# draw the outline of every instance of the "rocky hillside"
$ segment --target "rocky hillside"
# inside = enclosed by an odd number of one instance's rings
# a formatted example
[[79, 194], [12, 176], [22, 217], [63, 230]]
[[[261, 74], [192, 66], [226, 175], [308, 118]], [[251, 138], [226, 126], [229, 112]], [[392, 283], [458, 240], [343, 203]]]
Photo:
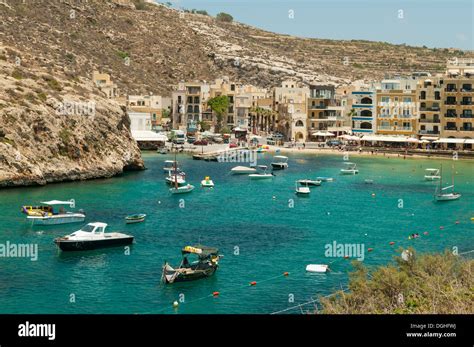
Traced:
[[89, 77], [94, 69], [110, 73], [124, 94], [144, 92], [167, 93], [179, 80], [200, 79], [208, 80], [224, 75], [261, 86], [270, 86], [279, 83], [284, 77], [293, 76], [309, 81], [344, 83], [360, 79], [373, 79], [382, 77], [386, 74], [416, 71], [441, 72], [448, 58], [468, 54], [460, 51], [437, 50], [378, 42], [305, 39], [272, 33], [237, 23], [223, 23], [210, 16], [179, 12], [161, 5], [145, 4], [137, 0], [87, 0], [19, 1], [9, 1], [1, 10], [0, 41], [22, 53], [26, 51], [33, 53], [35, 64], [52, 71], [61, 71], [78, 76]]
[[106, 177], [110, 177], [126, 170], [143, 169], [144, 165], [138, 148], [130, 133], [128, 116], [118, 105], [97, 94], [90, 81], [85, 81], [80, 77], [49, 72], [45, 69], [35, 67], [35, 57], [22, 51], [22, 60], [16, 65], [8, 61], [14, 58], [15, 51], [0, 46], [0, 187], [22, 185], [45, 184], [51, 182]]

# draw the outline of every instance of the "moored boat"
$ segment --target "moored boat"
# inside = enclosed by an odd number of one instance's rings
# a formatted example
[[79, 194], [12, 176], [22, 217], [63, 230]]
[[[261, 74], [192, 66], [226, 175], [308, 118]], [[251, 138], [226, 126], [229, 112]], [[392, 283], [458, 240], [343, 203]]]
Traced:
[[177, 170], [178, 171], [180, 170], [178, 166], [178, 162], [174, 160], [165, 160], [165, 167], [164, 165], [163, 170], [165, 173], [169, 173], [171, 171]]
[[273, 173], [267, 173], [267, 166], [263, 165], [258, 165], [258, 173], [249, 174], [248, 177], [252, 179], [269, 179], [274, 177]]
[[356, 164], [351, 162], [345, 162], [346, 167], [340, 170], [341, 174], [346, 175], [354, 175], [359, 173], [359, 171], [357, 168]]
[[204, 180], [201, 181], [201, 186], [203, 187], [207, 187], [211, 188], [214, 187], [214, 183], [210, 178], [209, 176], [206, 176]]
[[112, 232], [104, 233], [107, 227], [107, 223], [94, 222], [96, 223], [89, 223], [79, 230], [67, 236], [56, 238], [54, 241], [59, 248], [63, 251], [78, 251], [91, 250], [108, 247], [128, 245], [132, 243], [134, 238], [133, 236], [116, 232]]
[[320, 186], [322, 182], [321, 180], [302, 179], [300, 180], [297, 181], [297, 182], [302, 185], [315, 186]]
[[429, 181], [440, 180], [441, 176], [440, 175], [440, 169], [432, 168], [428, 168], [424, 171], [426, 171], [426, 173], [424, 177], [425, 180]]
[[[75, 200], [73, 199], [67, 201], [54, 200], [41, 202], [42, 206], [22, 206], [22, 212], [27, 215], [27, 220], [32, 222], [33, 225], [53, 225], [83, 222], [85, 219], [85, 214], [81, 211], [77, 212], [66, 211], [63, 207], [67, 205], [71, 208], [75, 208]], [[61, 206], [58, 210], [54, 210], [56, 206]]]
[[331, 182], [335, 180], [331, 177], [317, 177], [316, 180], [318, 180], [322, 182]]
[[[197, 280], [211, 276], [218, 270], [218, 264], [220, 257], [218, 248], [204, 246], [200, 245], [194, 246], [187, 246], [182, 249], [182, 261], [178, 267], [174, 268], [166, 261], [162, 270], [162, 282], [169, 284], [179, 282]], [[190, 262], [188, 257], [193, 256], [197, 259]]]
[[188, 193], [193, 191], [195, 187], [194, 186], [190, 184], [185, 184], [187, 185], [176, 187], [170, 188], [169, 190], [171, 194], [179, 194]]
[[136, 215], [132, 215], [125, 217], [126, 223], [129, 224], [137, 223], [142, 222], [145, 220], [146, 216], [146, 214], [134, 214]]
[[271, 164], [273, 169], [278, 170], [280, 170], [288, 168], [288, 157], [279, 155], [275, 156], [274, 155], [274, 160]]
[[257, 171], [255, 168], [242, 166], [237, 166], [231, 169], [231, 171], [232, 174], [251, 174], [256, 172]]
[[[459, 199], [461, 196], [461, 194], [454, 191], [454, 168], [453, 166], [452, 179], [452, 184], [449, 186], [442, 188], [442, 168], [441, 166], [440, 173], [440, 177], [439, 184], [436, 189], [435, 194], [435, 200], [438, 201], [450, 201]], [[447, 191], [451, 189], [451, 192], [447, 192]]]
[[295, 186], [295, 193], [298, 195], [309, 195], [311, 191], [307, 183], [303, 184], [305, 185], [300, 185], [300, 181], [296, 181]]

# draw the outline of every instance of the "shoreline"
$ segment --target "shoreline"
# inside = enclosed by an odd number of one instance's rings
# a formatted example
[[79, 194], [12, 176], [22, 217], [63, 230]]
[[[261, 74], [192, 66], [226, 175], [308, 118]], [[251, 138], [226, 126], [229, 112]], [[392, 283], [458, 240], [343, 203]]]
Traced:
[[[291, 148], [286, 148], [270, 146], [268, 153], [285, 153], [292, 154], [296, 153], [307, 154], [340, 155], [342, 156], [348, 154], [349, 156], [362, 157], [373, 157], [378, 158], [382, 157], [406, 159], [417, 159], [421, 158], [430, 159], [444, 159], [448, 160], [452, 159], [452, 156], [446, 156], [434, 154], [428, 154], [416, 153], [418, 154], [409, 153], [405, 155], [404, 153], [379, 152], [361, 151], [363, 152], [355, 151], [348, 151], [333, 149], [323, 149], [311, 148], [307, 149]], [[457, 160], [470, 161], [474, 161], [474, 157], [471, 158], [469, 157], [458, 156]]]

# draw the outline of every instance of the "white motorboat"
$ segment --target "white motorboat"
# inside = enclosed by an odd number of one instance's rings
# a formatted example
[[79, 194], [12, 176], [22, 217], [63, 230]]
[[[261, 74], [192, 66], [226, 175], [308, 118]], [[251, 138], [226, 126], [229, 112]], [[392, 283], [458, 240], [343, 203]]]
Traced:
[[186, 184], [186, 185], [178, 187], [175, 186], [175, 187], [169, 189], [170, 193], [175, 194], [179, 194], [188, 193], [193, 191], [195, 187], [194, 186], [190, 184]]
[[267, 173], [267, 166], [263, 165], [258, 165], [259, 173], [249, 174], [248, 177], [252, 179], [269, 179], [274, 177], [275, 176], [271, 173]]
[[351, 162], [345, 162], [344, 164], [346, 165], [345, 168], [344, 168], [340, 170], [341, 174], [348, 175], [354, 175], [359, 173], [359, 171], [357, 168], [356, 164]]
[[104, 233], [107, 226], [107, 223], [94, 222], [96, 223], [89, 223], [79, 230], [69, 235], [55, 239], [54, 241], [59, 248], [63, 251], [77, 251], [90, 250], [107, 247], [128, 245], [132, 243], [134, 238], [133, 236], [116, 232]]
[[331, 177], [317, 177], [316, 180], [318, 180], [322, 182], [331, 182], [335, 180]]
[[256, 172], [257, 171], [255, 168], [242, 166], [238, 166], [231, 169], [231, 171], [232, 174], [251, 174]]
[[[440, 170], [440, 176], [439, 184], [436, 189], [435, 194], [435, 200], [438, 201], [447, 201], [456, 200], [460, 198], [461, 194], [454, 191], [454, 168], [453, 166], [452, 179], [452, 184], [449, 186], [442, 188], [442, 167]], [[451, 190], [450, 192], [448, 191]]]
[[280, 170], [288, 168], [288, 157], [284, 156], [276, 155], [278, 156], [274, 156], [274, 160], [271, 164], [273, 169], [276, 170]]
[[[85, 219], [85, 215], [83, 211], [75, 212], [66, 211], [63, 206], [68, 206], [71, 208], [75, 208], [75, 200], [73, 199], [67, 201], [62, 201], [56, 200], [41, 202], [42, 206], [22, 206], [22, 212], [27, 215], [27, 220], [31, 221], [33, 225], [54, 225], [72, 223], [83, 222]], [[57, 211], [55, 208], [56, 206], [61, 206]]]
[[429, 181], [440, 180], [441, 176], [440, 175], [440, 170], [435, 168], [429, 168], [425, 170], [426, 172], [424, 179]]
[[295, 192], [296, 194], [301, 195], [306, 195], [310, 194], [310, 189], [308, 185], [309, 184], [306, 184], [303, 186], [298, 183], [301, 181], [296, 181]]
[[301, 179], [303, 180], [301, 180], [296, 181], [302, 185], [315, 186], [320, 186], [322, 182], [321, 180]]
[[173, 160], [165, 160], [165, 165], [163, 169], [163, 171], [166, 173], [170, 173], [168, 172], [176, 170], [178, 171], [180, 170], [178, 166], [178, 162]]
[[214, 182], [211, 180], [209, 176], [206, 176], [204, 180], [201, 181], [201, 185], [202, 187], [206, 187], [213, 188], [214, 186]]

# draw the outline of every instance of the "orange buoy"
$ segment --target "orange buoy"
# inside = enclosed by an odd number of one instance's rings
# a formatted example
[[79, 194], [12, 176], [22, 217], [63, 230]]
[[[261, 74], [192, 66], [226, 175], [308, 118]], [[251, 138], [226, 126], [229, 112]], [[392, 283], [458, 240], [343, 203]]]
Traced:
[[373, 251], [373, 248], [369, 248], [367, 249], [368, 251], [369, 252]]
[[396, 243], [392, 241], [393, 242], [388, 243], [391, 245], [394, 245]]
[[219, 296], [220, 293], [218, 291], [214, 291], [216, 292], [213, 292], [213, 296], [215, 297]]
[[346, 255], [345, 254], [344, 259], [348, 259], [349, 257], [350, 256]]
[[251, 283], [250, 281], [250, 286], [254, 286], [258, 283], [256, 281], [252, 281]]
[[283, 274], [284, 276], [288, 276], [289, 274], [289, 272], [284, 272]]

